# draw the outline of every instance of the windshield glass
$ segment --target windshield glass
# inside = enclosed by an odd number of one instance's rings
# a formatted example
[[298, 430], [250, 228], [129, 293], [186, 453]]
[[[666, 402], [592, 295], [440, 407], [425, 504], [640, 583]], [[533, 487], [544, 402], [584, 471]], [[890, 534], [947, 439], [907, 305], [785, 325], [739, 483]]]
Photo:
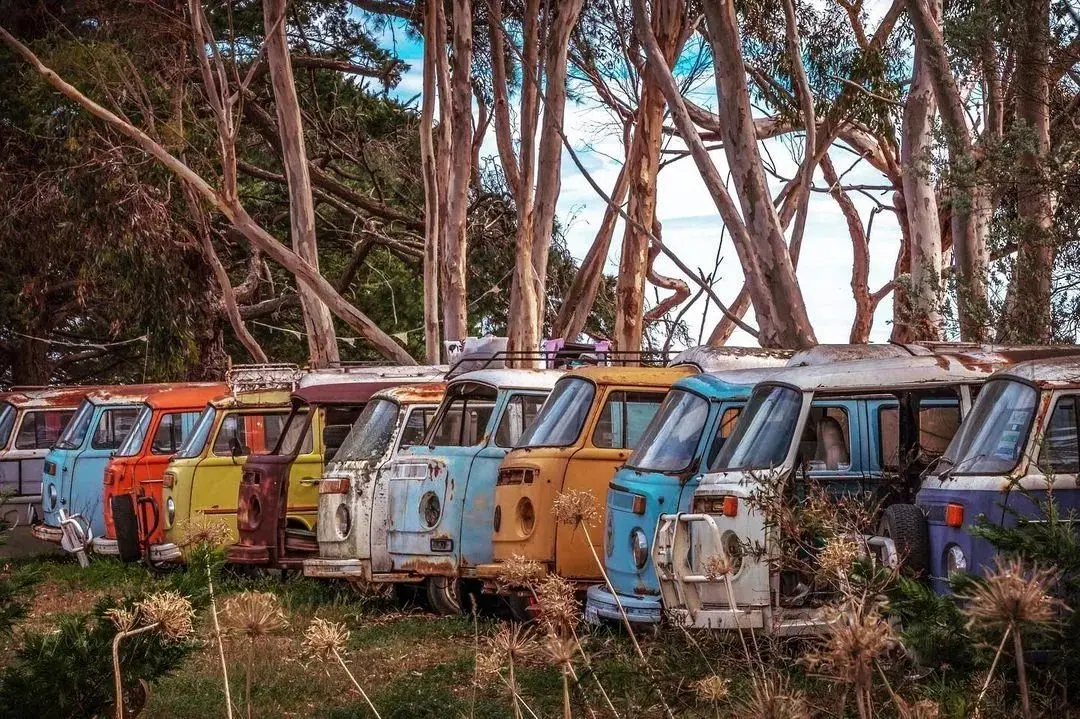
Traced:
[[133, 456], [139, 453], [142, 446], [150, 425], [153, 413], [152, 407], [144, 406], [140, 412], [135, 422], [135, 425], [117, 452], [117, 456]]
[[310, 452], [311, 444], [311, 434], [308, 419], [309, 408], [305, 406], [300, 408], [294, 408], [286, 420], [285, 429], [272, 454], [291, 456], [295, 454], [305, 454]]
[[175, 458], [190, 458], [199, 456], [205, 447], [214, 423], [216, 411], [213, 406], [208, 405], [199, 416], [194, 428], [175, 454]]
[[485, 440], [485, 435], [498, 395], [497, 390], [487, 385], [464, 382], [453, 387], [448, 393], [438, 417], [437, 423], [430, 432], [426, 442], [430, 446], [448, 446], [467, 447], [479, 445]]
[[685, 470], [693, 459], [709, 413], [709, 402], [698, 394], [676, 389], [669, 392], [636, 449], [627, 462], [628, 466], [647, 471], [674, 472]]
[[6, 447], [9, 440], [16, 416], [16, 410], [14, 406], [8, 403], [3, 403], [0, 407], [0, 448]]
[[519, 447], [552, 447], [567, 446], [574, 443], [579, 437], [593, 400], [595, 388], [591, 382], [578, 378], [565, 378], [559, 380], [534, 422], [528, 426], [518, 443]]
[[1028, 384], [1010, 380], [994, 380], [987, 383], [980, 393], [969, 415], [965, 420], [938, 465], [939, 471], [949, 470], [955, 474], [1003, 474], [1012, 470], [1018, 462], [1025, 445], [1037, 403], [1038, 392]]
[[83, 399], [76, 413], [69, 422], [56, 444], [57, 449], [78, 449], [82, 444], [87, 434], [94, 410], [94, 406], [89, 400]]
[[396, 402], [386, 399], [377, 399], [368, 404], [353, 425], [337, 452], [336, 457], [341, 460], [377, 459], [384, 455], [393, 437], [398, 418], [399, 406]]
[[801, 393], [789, 388], [776, 386], [763, 386], [755, 390], [738, 421], [732, 436], [725, 444], [710, 471], [765, 469], [780, 466], [785, 460], [794, 437], [802, 403]]

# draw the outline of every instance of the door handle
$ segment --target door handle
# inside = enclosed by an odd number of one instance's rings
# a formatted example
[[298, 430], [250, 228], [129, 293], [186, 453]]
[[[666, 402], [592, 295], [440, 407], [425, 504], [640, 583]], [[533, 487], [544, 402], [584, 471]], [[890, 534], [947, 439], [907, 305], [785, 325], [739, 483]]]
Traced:
[[322, 482], [322, 478], [308, 477], [304, 477], [299, 480], [300, 485], [305, 486], [316, 486]]

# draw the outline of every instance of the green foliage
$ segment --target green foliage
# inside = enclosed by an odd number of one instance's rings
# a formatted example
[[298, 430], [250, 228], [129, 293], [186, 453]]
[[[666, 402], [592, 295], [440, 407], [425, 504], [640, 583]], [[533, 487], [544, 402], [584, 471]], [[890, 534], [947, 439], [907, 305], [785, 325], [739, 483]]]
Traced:
[[[55, 630], [44, 633], [26, 632], [0, 675], [0, 716], [32, 716], [44, 719], [77, 719], [110, 715], [113, 705], [112, 641], [118, 630], [104, 612], [112, 608], [133, 606], [133, 600], [104, 599], [91, 612], [62, 618]], [[142, 682], [151, 682], [175, 669], [195, 647], [191, 642], [166, 642], [155, 631], [129, 638], [120, 645], [120, 657], [123, 682], [126, 690], [125, 703], [141, 703]]]
[[972, 639], [966, 628], [966, 621], [953, 598], [940, 596], [924, 583], [905, 577], [901, 577], [889, 594], [888, 615], [901, 623], [904, 646], [920, 665], [941, 670], [969, 671], [975, 666], [976, 654]]

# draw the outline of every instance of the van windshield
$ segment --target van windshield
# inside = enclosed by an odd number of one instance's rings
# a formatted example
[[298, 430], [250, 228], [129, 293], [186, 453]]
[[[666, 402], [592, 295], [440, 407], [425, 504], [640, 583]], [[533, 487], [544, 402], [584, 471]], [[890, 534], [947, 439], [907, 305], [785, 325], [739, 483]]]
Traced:
[[428, 446], [467, 447], [480, 445], [485, 441], [487, 429], [499, 392], [493, 387], [477, 383], [464, 382], [452, 387], [448, 392], [434, 426], [426, 439]]
[[535, 420], [527, 428], [518, 443], [518, 447], [559, 447], [571, 445], [578, 439], [590, 409], [595, 392], [593, 383], [583, 379], [570, 377], [559, 380]]
[[977, 474], [998, 475], [1007, 473], [1016, 467], [1024, 448], [1032, 424], [1039, 393], [1031, 386], [1018, 381], [999, 379], [987, 382], [938, 465], [940, 471], [950, 471], [954, 474]]
[[136, 420], [133, 428], [116, 453], [119, 456], [133, 456], [139, 453], [148, 431], [154, 410], [148, 405], [142, 408]]
[[12, 431], [16, 417], [17, 411], [14, 406], [9, 403], [3, 403], [0, 407], [0, 448], [6, 447]]
[[215, 407], [207, 405], [197, 420], [193, 429], [174, 456], [176, 458], [191, 458], [200, 456], [205, 448], [207, 441], [213, 427], [216, 414]]
[[392, 441], [398, 419], [399, 405], [394, 401], [387, 399], [376, 399], [368, 404], [353, 425], [337, 452], [336, 457], [340, 460], [352, 460], [375, 459], [382, 457]]
[[709, 414], [709, 403], [705, 398], [691, 392], [674, 389], [669, 392], [638, 445], [627, 461], [628, 466], [644, 471], [675, 472], [685, 470], [692, 462]]
[[794, 438], [802, 404], [802, 394], [788, 387], [763, 385], [755, 390], [738, 421], [733, 433], [710, 468], [711, 471], [739, 470], [765, 470], [783, 465]]
[[89, 428], [94, 411], [94, 404], [84, 398], [75, 414], [68, 423], [56, 444], [58, 449], [77, 449], [82, 446]]

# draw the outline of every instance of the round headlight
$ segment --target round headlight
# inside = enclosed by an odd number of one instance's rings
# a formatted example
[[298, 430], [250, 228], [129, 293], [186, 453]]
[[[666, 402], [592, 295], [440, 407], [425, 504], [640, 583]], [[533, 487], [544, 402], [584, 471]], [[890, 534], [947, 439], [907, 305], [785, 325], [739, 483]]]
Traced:
[[605, 556], [610, 558], [613, 554], [614, 548], [614, 528], [611, 523], [607, 523], [605, 534]]
[[497, 505], [494, 511], [493, 518], [493, 531], [497, 533], [501, 527], [502, 512], [501, 511], [501, 505]]
[[420, 516], [422, 520], [427, 528], [433, 528], [439, 521], [441, 514], [441, 504], [438, 497], [435, 493], [429, 491], [422, 496], [420, 500], [419, 507]]
[[953, 544], [948, 547], [945, 554], [946, 576], [951, 576], [953, 573], [966, 571], [967, 567], [967, 559], [962, 549], [957, 545]]
[[57, 491], [55, 485], [51, 484], [48, 487], [48, 496], [50, 505], [50, 509], [55, 509], [58, 499]]
[[532, 503], [530, 499], [524, 497], [519, 500], [517, 505], [516, 512], [518, 524], [523, 535], [528, 536], [532, 534], [535, 524], [535, 511]]
[[649, 545], [648, 540], [644, 532], [639, 528], [635, 528], [630, 535], [630, 544], [635, 564], [640, 569], [644, 567], [648, 560], [649, 556]]
[[166, 515], [168, 524], [171, 526], [175, 518], [175, 503], [173, 497], [168, 497], [166, 501]]
[[344, 538], [348, 536], [351, 526], [351, 516], [347, 505], [343, 503], [338, 506], [335, 515], [335, 522], [338, 535]]
[[731, 575], [736, 575], [740, 571], [744, 553], [744, 547], [738, 536], [733, 531], [727, 531], [722, 536], [721, 540], [724, 551], [730, 563], [731, 571]]

